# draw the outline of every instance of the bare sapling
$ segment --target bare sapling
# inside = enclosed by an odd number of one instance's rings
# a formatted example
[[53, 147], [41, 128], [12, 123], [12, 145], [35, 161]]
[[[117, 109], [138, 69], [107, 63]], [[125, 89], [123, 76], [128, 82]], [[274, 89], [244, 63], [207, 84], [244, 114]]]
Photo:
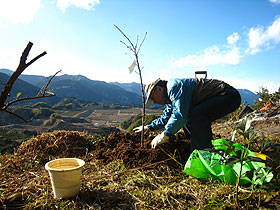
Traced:
[[24, 70], [38, 59], [47, 54], [46, 51], [45, 51], [34, 58], [30, 61], [26, 62], [28, 55], [34, 43], [30, 42], [29, 42], [22, 54], [19, 64], [16, 70], [9, 78], [7, 82], [5, 84], [1, 92], [0, 99], [0, 111], [6, 112], [19, 118], [26, 122], [28, 122], [32, 120], [27, 120], [25, 119], [21, 116], [13, 112], [8, 110], [9, 106], [18, 102], [48, 97], [55, 96], [55, 94], [50, 91], [49, 90], [49, 85], [54, 77], [58, 74], [61, 70], [57, 72], [51, 77], [48, 80], [46, 85], [41, 89], [37, 95], [38, 96], [20, 98], [18, 97], [22, 94], [21, 93], [17, 93], [16, 99], [11, 101], [7, 102], [7, 98], [9, 97], [14, 83]]
[[137, 65], [137, 71], [135, 71], [139, 76], [140, 80], [142, 95], [142, 122], [141, 141], [141, 147], [145, 146], [144, 145], [144, 131], [145, 113], [145, 98], [144, 87], [142, 77], [142, 73], [143, 67], [140, 66], [139, 59], [139, 52], [145, 40], [147, 33], [147, 31], [142, 41], [138, 47], [138, 35], [137, 37], [136, 44], [133, 44], [130, 40], [118, 26], [114, 25], [126, 39], [128, 42], [128, 44], [122, 41], [119, 41], [122, 43], [132, 52], [135, 58], [129, 68], [130, 73], [132, 73]]

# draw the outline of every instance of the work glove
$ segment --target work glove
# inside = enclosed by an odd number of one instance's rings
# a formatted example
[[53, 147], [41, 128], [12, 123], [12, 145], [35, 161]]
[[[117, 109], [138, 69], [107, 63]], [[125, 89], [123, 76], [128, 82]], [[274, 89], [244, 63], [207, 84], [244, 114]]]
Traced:
[[165, 142], [169, 139], [169, 136], [165, 135], [165, 134], [163, 131], [162, 133], [158, 135], [153, 139], [151, 143], [153, 149], [154, 148], [156, 147], [156, 146]]
[[[139, 126], [133, 129], [134, 132], [139, 133], [142, 131], [142, 126], [143, 125]], [[149, 127], [148, 126], [144, 126], [144, 133], [146, 133], [149, 129]]]

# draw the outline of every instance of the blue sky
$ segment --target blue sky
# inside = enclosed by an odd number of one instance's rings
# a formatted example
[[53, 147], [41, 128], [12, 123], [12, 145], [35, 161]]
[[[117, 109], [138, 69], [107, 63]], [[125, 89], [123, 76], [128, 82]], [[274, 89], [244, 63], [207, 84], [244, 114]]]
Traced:
[[194, 77], [194, 72], [200, 70], [206, 70], [209, 78], [222, 79], [237, 88], [250, 90], [256, 93], [261, 86], [267, 88], [271, 93], [278, 90], [280, 86], [280, 0], [116, 0], [0, 0], [0, 68], [16, 70], [21, 54], [30, 40], [34, 44], [28, 58], [31, 59], [46, 50], [47, 54], [25, 69], [24, 74], [51, 76], [60, 69], [62, 74], [76, 75], [81, 74], [91, 79], [109, 82], [117, 81], [122, 83], [133, 82], [139, 82], [139, 75], [133, 71], [130, 75], [128, 68], [135, 58], [121, 41], [127, 42], [123, 35], [113, 26], [116, 24], [131, 40], [135, 44], [138, 36], [139, 44], [143, 39], [147, 31], [147, 35], [139, 53], [139, 61], [142, 68], [143, 83], [147, 83], [159, 77], [163, 79]]

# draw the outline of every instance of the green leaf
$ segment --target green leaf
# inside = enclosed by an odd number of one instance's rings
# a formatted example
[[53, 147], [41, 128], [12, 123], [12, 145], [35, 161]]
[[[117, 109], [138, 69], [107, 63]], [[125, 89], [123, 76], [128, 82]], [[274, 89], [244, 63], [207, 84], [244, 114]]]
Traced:
[[225, 163], [226, 166], [233, 164], [234, 164], [241, 161], [238, 157], [233, 156], [229, 156]]
[[16, 99], [18, 99], [18, 97], [23, 93], [19, 92], [18, 92], [16, 96]]
[[266, 163], [266, 161], [258, 157], [250, 156], [246, 156], [248, 157], [244, 158], [244, 160], [249, 160], [253, 162], [257, 162]]

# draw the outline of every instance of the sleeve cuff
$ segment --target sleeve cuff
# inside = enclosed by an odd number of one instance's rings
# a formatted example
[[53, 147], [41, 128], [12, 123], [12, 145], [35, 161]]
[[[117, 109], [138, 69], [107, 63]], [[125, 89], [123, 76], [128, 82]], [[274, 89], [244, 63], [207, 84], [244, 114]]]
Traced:
[[167, 136], [168, 136], [172, 135], [166, 130], [164, 130], [164, 134]]

